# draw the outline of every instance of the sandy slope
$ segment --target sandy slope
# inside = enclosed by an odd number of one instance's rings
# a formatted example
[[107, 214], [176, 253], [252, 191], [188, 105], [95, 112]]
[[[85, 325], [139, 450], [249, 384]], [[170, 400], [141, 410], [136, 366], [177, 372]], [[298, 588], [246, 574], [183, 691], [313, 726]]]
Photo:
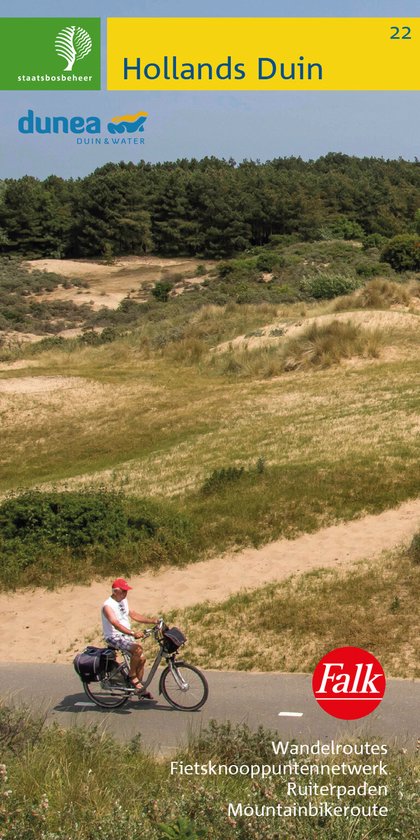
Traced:
[[[65, 288], [61, 285], [52, 291], [33, 296], [36, 301], [71, 301], [77, 305], [88, 304], [94, 312], [104, 307], [115, 310], [128, 294], [134, 300], [146, 300], [144, 289], [153, 285], [169, 272], [189, 272], [197, 266], [197, 261], [186, 258], [163, 258], [148, 256], [132, 256], [115, 259], [110, 266], [91, 260], [74, 260], [42, 259], [25, 261], [24, 266], [32, 270], [51, 272], [67, 278], [86, 281], [88, 288], [80, 288], [73, 286]], [[59, 333], [66, 338], [66, 332]]]
[[[332, 567], [357, 561], [408, 541], [420, 526], [420, 499], [405, 503], [396, 509], [323, 529], [313, 534], [304, 535], [292, 541], [279, 540], [259, 549], [247, 549], [238, 553], [197, 563], [181, 569], [167, 568], [154, 575], [148, 572], [131, 579], [133, 590], [130, 600], [132, 606], [147, 614], [165, 613], [168, 609], [183, 607], [207, 600], [218, 601], [243, 588], [256, 588], [268, 582], [281, 580], [293, 573], [306, 571], [318, 567]], [[56, 592], [40, 590], [32, 592], [4, 593], [0, 594], [0, 661], [62, 662], [71, 661], [72, 655], [89, 641], [101, 641], [98, 633], [100, 605], [109, 594], [109, 580], [85, 586], [68, 586]]]
[[340, 312], [302, 318], [294, 323], [289, 323], [283, 320], [278, 321], [261, 328], [253, 334], [236, 336], [233, 340], [224, 342], [216, 347], [213, 352], [219, 353], [233, 349], [242, 350], [246, 348], [251, 350], [266, 346], [272, 346], [280, 343], [285, 340], [297, 337], [315, 323], [320, 327], [328, 324], [333, 321], [346, 322], [350, 321], [355, 324], [369, 330], [387, 330], [391, 329], [418, 330], [419, 326], [419, 315], [396, 309], [394, 310], [357, 310]]

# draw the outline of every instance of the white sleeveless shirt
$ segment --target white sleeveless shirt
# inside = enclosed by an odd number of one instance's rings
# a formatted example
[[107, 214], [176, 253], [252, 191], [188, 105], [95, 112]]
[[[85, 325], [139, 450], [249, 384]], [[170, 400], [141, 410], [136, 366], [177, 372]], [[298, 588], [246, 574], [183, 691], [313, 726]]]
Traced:
[[104, 603], [101, 610], [103, 633], [105, 639], [114, 637], [119, 637], [128, 638], [128, 636], [113, 626], [104, 613], [104, 607], [110, 607], [117, 621], [128, 629], [131, 629], [131, 624], [129, 614], [129, 610], [127, 598], [124, 598], [121, 602], [117, 602], [111, 595]]

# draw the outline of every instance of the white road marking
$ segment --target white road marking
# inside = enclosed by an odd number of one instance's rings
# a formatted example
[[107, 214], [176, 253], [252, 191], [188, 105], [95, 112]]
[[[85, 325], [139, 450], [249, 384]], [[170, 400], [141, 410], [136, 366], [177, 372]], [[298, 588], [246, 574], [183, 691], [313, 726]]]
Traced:
[[303, 715], [303, 713], [299, 712], [287, 712], [286, 711], [278, 713], [278, 716], [287, 717], [302, 717]]
[[96, 705], [92, 702], [77, 702], [73, 705], [77, 706], [81, 706], [83, 707], [88, 706], [93, 707]]

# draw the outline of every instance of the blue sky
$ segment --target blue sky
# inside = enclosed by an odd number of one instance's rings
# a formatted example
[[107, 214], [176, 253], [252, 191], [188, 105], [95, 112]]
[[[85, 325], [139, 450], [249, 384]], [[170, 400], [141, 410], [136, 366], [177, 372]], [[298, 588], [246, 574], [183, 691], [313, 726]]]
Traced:
[[[348, 93], [197, 92], [116, 93], [103, 90], [99, 92], [0, 92], [3, 121], [0, 137], [0, 178], [30, 174], [43, 178], [52, 173], [68, 177], [82, 176], [109, 160], [155, 161], [209, 155], [236, 159], [251, 158], [265, 160], [276, 156], [299, 155], [308, 160], [331, 151], [340, 151], [350, 154], [412, 159], [420, 156], [420, 92]], [[35, 10], [33, 0], [16, 0], [12, 3], [3, 1], [3, 15], [28, 17], [35, 16], [114, 16], [309, 16], [389, 17], [420, 16], [419, 0], [398, 3], [387, 0], [356, 0], [349, 2], [326, 0], [316, 3], [305, 0], [212, 0], [199, 3], [188, 0], [101, 0], [75, 0], [59, 7], [56, 0], [39, 0]], [[146, 110], [149, 114], [144, 147], [77, 146], [73, 137], [35, 137], [19, 135], [16, 127], [18, 119], [29, 107], [39, 114], [89, 115], [93, 113], [106, 120], [118, 113]]]

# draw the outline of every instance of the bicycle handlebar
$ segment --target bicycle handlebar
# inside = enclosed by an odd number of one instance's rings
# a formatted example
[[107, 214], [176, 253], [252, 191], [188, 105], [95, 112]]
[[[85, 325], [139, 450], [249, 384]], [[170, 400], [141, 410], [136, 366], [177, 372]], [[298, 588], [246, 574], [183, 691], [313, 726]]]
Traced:
[[156, 638], [158, 633], [162, 633], [164, 627], [166, 626], [163, 617], [162, 617], [160, 618], [159, 618], [157, 623], [153, 626], [153, 628], [146, 630], [143, 633], [143, 638], [147, 638], [153, 634]]

